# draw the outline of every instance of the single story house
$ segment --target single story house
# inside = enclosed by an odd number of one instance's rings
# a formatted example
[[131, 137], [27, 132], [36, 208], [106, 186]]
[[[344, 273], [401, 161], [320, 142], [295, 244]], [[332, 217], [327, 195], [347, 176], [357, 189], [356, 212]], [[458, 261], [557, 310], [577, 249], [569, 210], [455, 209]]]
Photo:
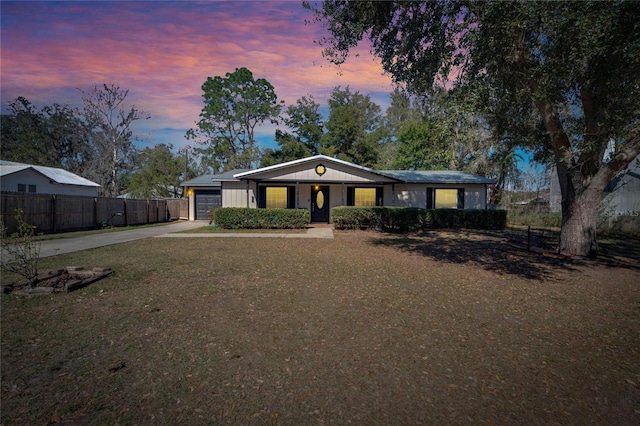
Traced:
[[217, 175], [205, 175], [182, 183], [189, 198], [189, 220], [208, 219], [208, 212], [220, 207], [283, 208], [300, 208], [309, 210], [312, 223], [331, 223], [330, 208], [337, 206], [393, 206], [404, 207], [486, 209], [488, 188], [492, 180], [477, 175], [455, 171], [382, 171], [360, 166], [341, 160], [322, 155], [314, 156], [253, 170], [235, 170]]
[[0, 174], [1, 190], [4, 192], [11, 192], [39, 194], [76, 195], [97, 197], [100, 185], [66, 170], [59, 168], [47, 167], [0, 160]]

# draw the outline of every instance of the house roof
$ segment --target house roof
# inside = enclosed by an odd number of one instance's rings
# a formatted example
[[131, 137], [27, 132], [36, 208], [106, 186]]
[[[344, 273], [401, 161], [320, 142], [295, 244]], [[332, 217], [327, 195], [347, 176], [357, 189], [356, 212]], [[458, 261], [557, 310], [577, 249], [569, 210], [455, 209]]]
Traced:
[[397, 170], [391, 170], [387, 171], [380, 171], [381, 174], [409, 183], [442, 184], [487, 184], [492, 183], [492, 180], [478, 175], [459, 171], [419, 171]]
[[26, 170], [34, 170], [52, 181], [58, 184], [94, 187], [100, 187], [101, 185], [63, 169], [57, 168], [33, 165], [0, 160], [0, 176], [6, 176]]
[[187, 181], [182, 182], [181, 185], [182, 186], [198, 187], [203, 186], [209, 187], [214, 186], [221, 186], [223, 181], [239, 181], [233, 176], [237, 174], [248, 171], [248, 169], [236, 169], [220, 174], [209, 174], [203, 175]]
[[320, 161], [337, 164], [382, 176], [394, 179], [393, 177], [387, 176], [377, 170], [358, 165], [342, 160], [323, 155], [317, 155], [287, 162], [266, 167], [235, 174], [234, 177], [239, 179], [248, 178], [264, 173], [293, 166], [307, 163]]
[[181, 186], [202, 187], [221, 186], [223, 181], [236, 181], [246, 179], [259, 179], [273, 172], [309, 163], [321, 163], [338, 165], [383, 177], [382, 181], [427, 184], [490, 184], [493, 180], [474, 174], [457, 171], [420, 171], [398, 170], [377, 170], [358, 165], [342, 160], [323, 155], [317, 155], [257, 169], [243, 169], [235, 170], [218, 175], [205, 175], [183, 182]]

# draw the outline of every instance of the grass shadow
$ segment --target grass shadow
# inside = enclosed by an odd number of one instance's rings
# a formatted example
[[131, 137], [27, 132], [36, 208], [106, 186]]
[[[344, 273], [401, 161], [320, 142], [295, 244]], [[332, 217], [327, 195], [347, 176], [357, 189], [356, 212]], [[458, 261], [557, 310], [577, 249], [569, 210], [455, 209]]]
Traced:
[[458, 264], [476, 265], [480, 268], [501, 274], [513, 275], [530, 279], [541, 280], [550, 279], [558, 269], [575, 270], [575, 261], [544, 256], [538, 253], [530, 252], [513, 247], [508, 242], [508, 238], [492, 234], [473, 231], [442, 231], [438, 230], [409, 234], [398, 234], [386, 233], [371, 239], [370, 244], [396, 248], [402, 251], [418, 254], [429, 258], [433, 260]]

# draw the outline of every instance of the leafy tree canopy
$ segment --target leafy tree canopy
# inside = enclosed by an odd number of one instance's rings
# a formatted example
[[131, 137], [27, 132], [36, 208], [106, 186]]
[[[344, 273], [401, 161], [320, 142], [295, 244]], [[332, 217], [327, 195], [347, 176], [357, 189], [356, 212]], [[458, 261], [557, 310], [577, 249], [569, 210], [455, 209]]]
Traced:
[[306, 157], [312, 155], [316, 155], [319, 151], [320, 142], [323, 135], [323, 119], [319, 111], [320, 105], [309, 95], [298, 99], [295, 105], [288, 106], [283, 122], [291, 129], [292, 133], [284, 132], [281, 130], [276, 130], [275, 139], [279, 147], [278, 149], [266, 149], [261, 160], [261, 166], [267, 166]]
[[2, 115], [1, 137], [2, 141], [2, 157], [6, 160], [53, 167], [61, 167], [76, 173], [82, 172], [81, 164], [88, 156], [89, 147], [86, 138], [86, 130], [80, 112], [65, 105], [54, 104], [39, 108], [23, 97], [19, 97], [8, 104], [9, 114]]
[[227, 170], [238, 168], [249, 168], [256, 165], [260, 157], [260, 151], [255, 139], [255, 127], [265, 122], [277, 123], [282, 102], [278, 102], [274, 87], [265, 79], [255, 79], [251, 71], [243, 66], [224, 76], [208, 77], [202, 87], [204, 104], [197, 127], [188, 131], [186, 136], [211, 147], [220, 169]]
[[[640, 153], [640, 47], [640, 3], [627, 1], [603, 2], [524, 2], [472, 1], [390, 2], [329, 0], [316, 8], [306, 3], [325, 24], [331, 35], [323, 40], [326, 55], [337, 64], [347, 59], [350, 49], [365, 37], [371, 40], [373, 52], [381, 58], [383, 67], [411, 93], [425, 93], [435, 85], [446, 85], [454, 78], [456, 87], [470, 87], [499, 138], [549, 153], [557, 168], [562, 192], [563, 224], [560, 250], [569, 254], [587, 255], [595, 248], [596, 214], [603, 189], [614, 174], [623, 169]], [[609, 140], [617, 140], [617, 149], [609, 162], [602, 161]], [[546, 137], [542, 141], [538, 137], [541, 127]]]
[[333, 91], [329, 100], [329, 117], [324, 124], [326, 132], [321, 140], [320, 152], [326, 155], [333, 156], [361, 165], [371, 167], [377, 163], [378, 149], [378, 144], [380, 140], [381, 112], [380, 106], [373, 102], [368, 95], [362, 95], [358, 91], [352, 92], [349, 87], [343, 90], [337, 86]]
[[181, 189], [180, 186], [181, 178], [184, 174], [184, 165], [181, 158], [175, 155], [171, 144], [158, 144], [151, 148], [144, 148], [137, 156], [137, 160], [138, 168], [131, 176], [128, 187], [128, 191], [131, 196], [135, 198], [177, 198], [180, 194]]

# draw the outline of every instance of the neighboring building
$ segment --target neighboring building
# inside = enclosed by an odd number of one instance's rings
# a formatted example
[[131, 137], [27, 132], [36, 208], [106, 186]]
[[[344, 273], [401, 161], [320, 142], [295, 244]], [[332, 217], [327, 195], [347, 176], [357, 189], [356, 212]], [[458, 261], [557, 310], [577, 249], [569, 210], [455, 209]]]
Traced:
[[626, 169], [615, 176], [604, 190], [604, 196], [602, 204], [603, 215], [608, 218], [608, 226], [612, 227], [615, 222], [623, 217], [638, 218], [640, 215], [640, 154], [630, 164]]
[[[604, 190], [603, 197], [602, 208], [606, 210], [605, 214], [610, 218], [609, 223], [619, 217], [624, 216], [640, 216], [640, 154], [631, 162], [627, 168], [616, 175]], [[553, 212], [561, 212], [561, 194], [559, 181], [555, 167], [553, 167], [551, 176], [550, 203], [550, 210]]]
[[88, 196], [97, 196], [100, 185], [63, 169], [25, 164], [0, 160], [0, 172], [1, 190], [4, 192], [11, 192], [41, 194], [75, 195]]
[[492, 183], [491, 179], [468, 173], [453, 171], [379, 171], [322, 155], [310, 157], [254, 170], [236, 170], [218, 175], [205, 175], [182, 183], [189, 197], [189, 220], [208, 219], [209, 212], [220, 207], [281, 208], [301, 208], [310, 210], [311, 222], [330, 223], [330, 208], [337, 206], [392, 206], [403, 207], [487, 209], [487, 187]]
[[556, 166], [554, 164], [551, 169], [550, 184], [550, 193], [549, 206], [550, 212], [556, 213], [561, 212], [562, 208], [561, 206], [562, 198], [560, 186], [559, 179]]

